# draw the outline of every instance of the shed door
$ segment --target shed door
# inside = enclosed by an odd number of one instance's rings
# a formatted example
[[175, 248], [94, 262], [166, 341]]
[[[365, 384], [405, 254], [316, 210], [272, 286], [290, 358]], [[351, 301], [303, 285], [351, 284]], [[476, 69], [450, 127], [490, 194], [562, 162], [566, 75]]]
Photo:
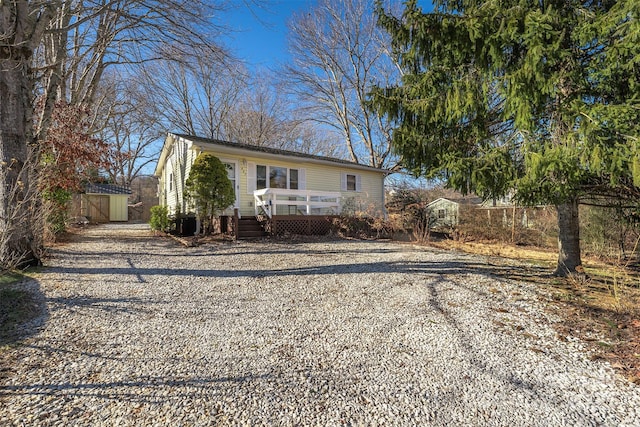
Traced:
[[87, 201], [88, 205], [87, 214], [91, 222], [105, 223], [109, 221], [109, 199], [110, 199], [108, 195], [87, 195]]

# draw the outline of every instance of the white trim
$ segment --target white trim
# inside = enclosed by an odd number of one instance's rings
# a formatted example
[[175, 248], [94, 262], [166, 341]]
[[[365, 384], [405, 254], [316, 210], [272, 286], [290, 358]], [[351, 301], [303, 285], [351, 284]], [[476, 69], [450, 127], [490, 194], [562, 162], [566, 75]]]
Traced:
[[[348, 172], [341, 172], [341, 191], [348, 192], [362, 192], [362, 177], [360, 174]], [[353, 190], [348, 189], [348, 176], [355, 176], [355, 189]]]
[[240, 198], [239, 194], [240, 192], [240, 184], [239, 167], [239, 163], [237, 159], [233, 159], [218, 158], [223, 163], [233, 164], [234, 166], [235, 183], [234, 188], [235, 201], [234, 202], [233, 208], [239, 208]]
[[298, 168], [298, 189], [301, 190], [306, 190], [306, 169], [304, 168]]
[[253, 162], [247, 162], [247, 194], [252, 194], [257, 188], [257, 174], [256, 170], [257, 164]]
[[296, 190], [273, 188], [267, 188], [254, 191], [254, 203], [255, 215], [263, 213], [270, 218], [277, 213], [277, 206], [298, 206], [300, 212], [306, 215], [311, 215], [316, 210], [322, 210], [336, 214], [340, 214], [341, 204], [341, 192], [335, 192], [300, 190]]

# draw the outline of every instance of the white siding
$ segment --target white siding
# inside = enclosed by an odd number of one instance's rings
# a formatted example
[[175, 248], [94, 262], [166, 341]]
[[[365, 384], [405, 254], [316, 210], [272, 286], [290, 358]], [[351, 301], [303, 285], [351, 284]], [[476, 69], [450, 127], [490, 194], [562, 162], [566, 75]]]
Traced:
[[[254, 216], [254, 204], [253, 191], [255, 187], [255, 165], [263, 165], [299, 169], [299, 189], [323, 191], [341, 191], [341, 177], [346, 173], [356, 175], [358, 191], [342, 191], [343, 199], [372, 215], [384, 215], [383, 203], [384, 197], [384, 176], [382, 172], [364, 170], [338, 165], [316, 164], [305, 159], [295, 160], [264, 159], [259, 157], [259, 153], [246, 153], [247, 155], [219, 153], [215, 151], [205, 151], [225, 160], [236, 160], [239, 168], [239, 200], [238, 204], [241, 216]], [[186, 153], [186, 165], [183, 176], [176, 181], [184, 183], [179, 188], [168, 194], [166, 203], [171, 213], [175, 212], [176, 200], [181, 200], [185, 182], [193, 162], [198, 153], [192, 149], [188, 149]], [[163, 178], [168, 181], [168, 173], [175, 161], [176, 149], [168, 157], [167, 164], [164, 169]], [[180, 174], [180, 169], [172, 172]], [[175, 144], [181, 143], [179, 138]], [[168, 188], [165, 180], [164, 186]]]
[[[459, 204], [455, 202], [445, 199], [437, 199], [427, 206], [430, 212], [431, 222], [432, 228], [452, 227], [458, 224], [458, 216]], [[441, 211], [444, 215], [443, 216], [439, 215]]]
[[175, 214], [178, 209], [183, 213], [189, 212], [189, 207], [185, 202], [184, 197], [185, 183], [192, 165], [196, 158], [197, 154], [192, 148], [192, 142], [177, 138], [173, 145], [171, 153], [168, 157], [162, 173], [162, 179], [160, 199], [165, 203], [160, 203], [167, 206], [170, 214]]

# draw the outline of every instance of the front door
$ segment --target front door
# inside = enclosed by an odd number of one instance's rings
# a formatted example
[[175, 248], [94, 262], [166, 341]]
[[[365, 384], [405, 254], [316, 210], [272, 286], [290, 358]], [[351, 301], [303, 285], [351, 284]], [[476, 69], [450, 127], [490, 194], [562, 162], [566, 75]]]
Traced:
[[239, 207], [239, 194], [240, 192], [239, 185], [238, 166], [237, 161], [221, 160], [225, 167], [227, 171], [227, 175], [232, 184], [234, 189], [235, 199], [234, 205], [223, 212], [223, 214], [228, 215], [233, 215], [233, 209]]

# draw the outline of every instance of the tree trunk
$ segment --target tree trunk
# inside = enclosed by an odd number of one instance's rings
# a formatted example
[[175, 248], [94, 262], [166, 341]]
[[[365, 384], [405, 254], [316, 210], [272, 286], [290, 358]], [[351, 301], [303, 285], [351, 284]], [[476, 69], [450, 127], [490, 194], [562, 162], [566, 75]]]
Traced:
[[578, 204], [577, 200], [573, 200], [568, 203], [556, 206], [557, 210], [559, 232], [558, 237], [558, 241], [559, 253], [557, 267], [553, 275], [564, 277], [572, 274], [583, 273], [581, 262]]
[[0, 53], [0, 93], [3, 99], [0, 105], [0, 251], [0, 269], [19, 267], [39, 262], [34, 246], [34, 239], [31, 219], [33, 190], [29, 187], [28, 140], [30, 132], [30, 99], [32, 95], [29, 71], [29, 60], [23, 56], [14, 57], [10, 54], [21, 53], [16, 49]]

